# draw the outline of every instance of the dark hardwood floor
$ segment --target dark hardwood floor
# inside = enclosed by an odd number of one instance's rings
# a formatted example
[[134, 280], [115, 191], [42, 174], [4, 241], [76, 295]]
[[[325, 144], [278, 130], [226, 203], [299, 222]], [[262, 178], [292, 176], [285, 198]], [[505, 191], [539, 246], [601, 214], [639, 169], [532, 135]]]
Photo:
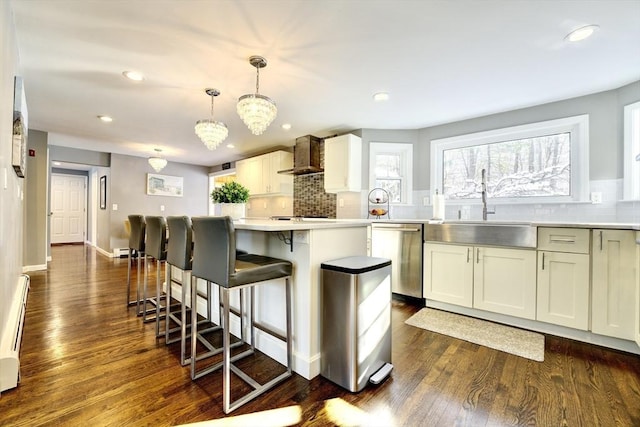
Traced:
[[[395, 301], [393, 307], [393, 376], [378, 387], [369, 387], [359, 393], [350, 393], [320, 377], [308, 381], [296, 375], [270, 392], [235, 411], [234, 416], [283, 407], [295, 407], [303, 414], [298, 425], [310, 426], [345, 425], [446, 426], [458, 425], [481, 426], [523, 425], [556, 426], [640, 426], [640, 357], [570, 340], [546, 336], [545, 362], [539, 363], [406, 325], [404, 321], [418, 309]], [[100, 426], [175, 425], [222, 418], [221, 377], [218, 371], [192, 383], [188, 368], [179, 366], [179, 344], [165, 345], [163, 340], [155, 340], [153, 324], [143, 324], [131, 308], [125, 308], [126, 259], [108, 259], [87, 246], [54, 246], [48, 272], [33, 272], [21, 353], [22, 381], [17, 388], [3, 392], [0, 398], [0, 426], [64, 425], [69, 426]], [[245, 424], [267, 425], [265, 417]], [[268, 370], [269, 362], [256, 362], [256, 367]]]

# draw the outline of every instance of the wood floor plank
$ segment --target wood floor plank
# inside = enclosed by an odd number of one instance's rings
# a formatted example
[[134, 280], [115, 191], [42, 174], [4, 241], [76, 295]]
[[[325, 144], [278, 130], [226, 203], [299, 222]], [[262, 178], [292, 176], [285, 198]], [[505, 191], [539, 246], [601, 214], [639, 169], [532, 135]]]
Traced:
[[[369, 386], [359, 393], [351, 393], [321, 377], [308, 381], [297, 375], [231, 414], [238, 415], [297, 405], [303, 414], [298, 425], [317, 427], [343, 424], [332, 403], [338, 402], [354, 414], [365, 415], [365, 424], [405, 426], [427, 426], [456, 425], [479, 426], [535, 425], [546, 426], [640, 426], [640, 356], [551, 336], [546, 337], [545, 362], [539, 363], [407, 325], [403, 322], [420, 308], [395, 300], [392, 309], [393, 360], [394, 368], [391, 378], [377, 387]], [[179, 365], [179, 342], [166, 347], [162, 339], [155, 339], [154, 323], [144, 324], [131, 307], [125, 307], [127, 260], [107, 258], [89, 247], [78, 245], [52, 247], [52, 260], [47, 271], [31, 273], [31, 283], [21, 355], [22, 381], [17, 388], [3, 392], [0, 398], [0, 426], [110, 426], [175, 425], [222, 418], [221, 376], [217, 372], [191, 382], [188, 369]], [[262, 374], [271, 371], [274, 363], [259, 355], [252, 363]], [[151, 276], [151, 291], [155, 292], [155, 276]]]

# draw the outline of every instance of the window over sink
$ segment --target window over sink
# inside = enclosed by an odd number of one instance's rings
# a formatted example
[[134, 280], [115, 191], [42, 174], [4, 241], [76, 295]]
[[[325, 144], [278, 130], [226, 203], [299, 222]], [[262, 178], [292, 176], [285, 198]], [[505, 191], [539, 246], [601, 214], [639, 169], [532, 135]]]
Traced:
[[570, 117], [435, 140], [431, 144], [431, 190], [434, 195], [437, 188], [448, 200], [466, 202], [481, 198], [482, 169], [486, 171], [486, 184], [487, 196], [494, 202], [551, 202], [584, 201], [588, 199], [589, 177], [588, 168], [589, 142], [588, 115]]

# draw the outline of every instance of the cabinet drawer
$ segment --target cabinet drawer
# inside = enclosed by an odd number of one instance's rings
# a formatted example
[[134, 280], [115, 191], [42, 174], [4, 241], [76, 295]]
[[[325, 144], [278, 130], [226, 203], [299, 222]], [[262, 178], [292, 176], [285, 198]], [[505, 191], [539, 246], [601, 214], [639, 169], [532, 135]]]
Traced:
[[577, 228], [564, 228], [538, 227], [538, 242], [537, 246], [538, 250], [542, 250], [560, 252], [577, 253], [588, 254], [590, 246], [590, 230]]

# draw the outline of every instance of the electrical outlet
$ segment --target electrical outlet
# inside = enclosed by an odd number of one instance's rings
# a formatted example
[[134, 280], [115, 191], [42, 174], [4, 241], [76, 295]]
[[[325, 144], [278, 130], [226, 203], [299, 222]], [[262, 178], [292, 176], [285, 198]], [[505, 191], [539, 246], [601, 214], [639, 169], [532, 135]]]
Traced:
[[344, 200], [345, 199], [341, 198], [337, 201], [339, 202], [339, 207], [344, 207]]
[[164, 205], [160, 205], [160, 210], [162, 213], [165, 209], [165, 206]]
[[423, 206], [428, 206], [430, 204], [430, 200], [428, 199], [431, 199], [427, 196], [426, 196], [424, 197], [423, 198]]
[[602, 202], [602, 192], [592, 192], [591, 195], [591, 200], [592, 204], [601, 204]]

